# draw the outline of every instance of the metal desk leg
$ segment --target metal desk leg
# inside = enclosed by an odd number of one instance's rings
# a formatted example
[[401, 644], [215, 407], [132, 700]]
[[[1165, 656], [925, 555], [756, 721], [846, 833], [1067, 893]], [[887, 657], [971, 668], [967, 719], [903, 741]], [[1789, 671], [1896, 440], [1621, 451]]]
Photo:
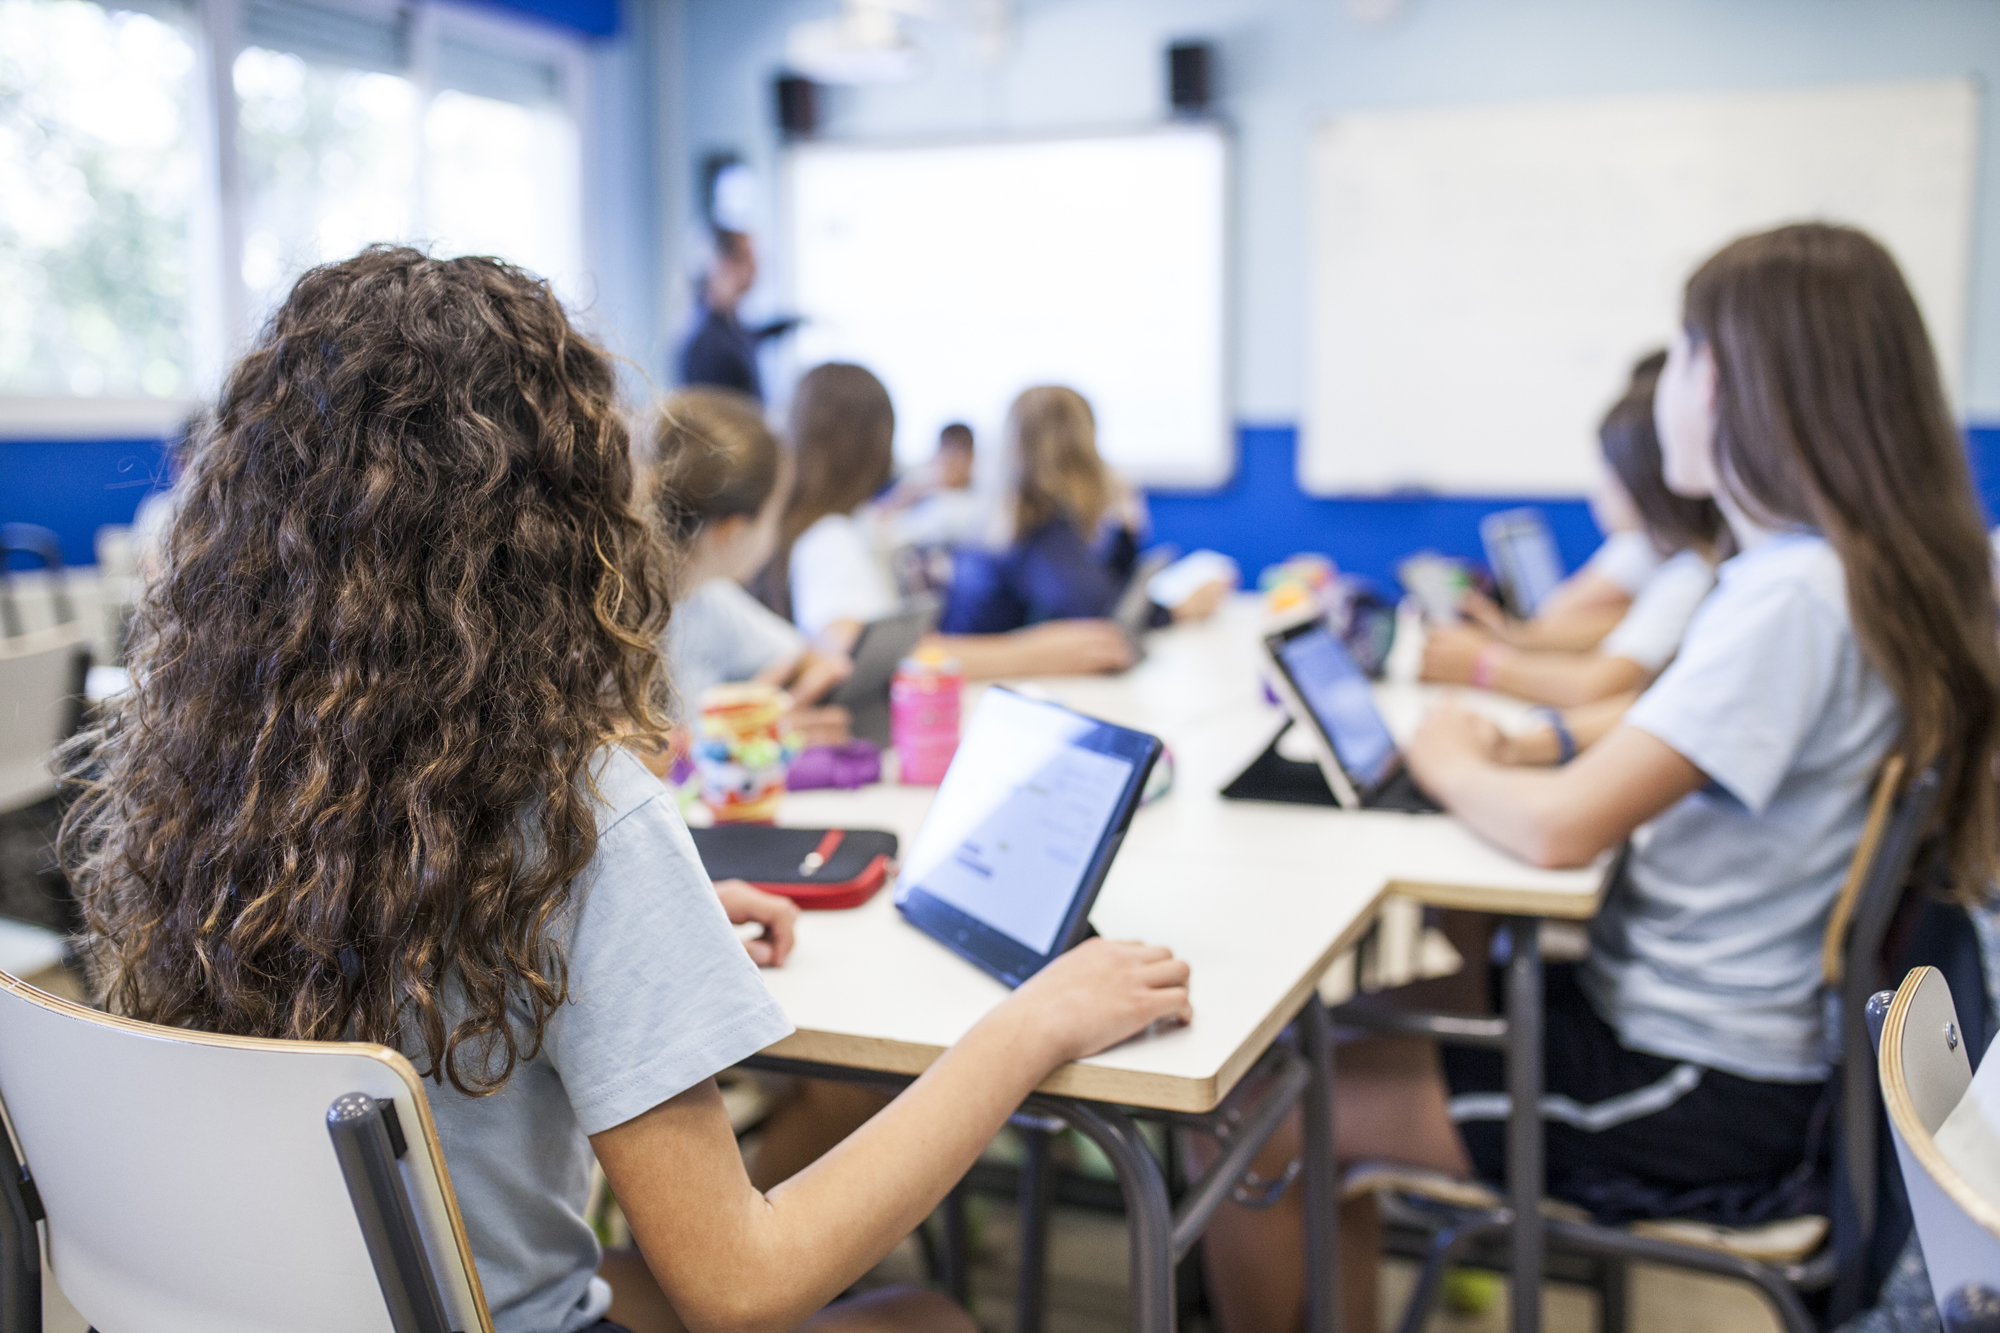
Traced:
[[971, 1296], [969, 1228], [967, 1218], [967, 1187], [962, 1180], [946, 1197], [941, 1207], [943, 1236], [942, 1277], [947, 1292], [957, 1304], [969, 1309]]
[[1015, 1333], [1042, 1333], [1045, 1298], [1045, 1278], [1053, 1181], [1052, 1147], [1061, 1122], [1027, 1123], [1032, 1117], [1017, 1114], [1012, 1121], [1025, 1149], [1018, 1186], [1018, 1267], [1015, 1304]]
[[1509, 921], [1510, 947], [1506, 983], [1507, 1019], [1507, 1086], [1511, 1101], [1507, 1137], [1508, 1199], [1514, 1222], [1511, 1231], [1511, 1328], [1514, 1333], [1539, 1333], [1545, 1242], [1540, 1203], [1544, 1190], [1544, 1133], [1539, 1106], [1543, 1089], [1543, 992], [1538, 919], [1514, 918]]
[[1103, 1104], [1056, 1098], [1031, 1097], [1028, 1109], [1057, 1115], [1099, 1147], [1113, 1164], [1124, 1197], [1129, 1229], [1131, 1310], [1134, 1333], [1174, 1333], [1176, 1321], [1173, 1249], [1174, 1220], [1163, 1172], [1132, 1119], [1123, 1112]]
[[1302, 1011], [1300, 1030], [1301, 1048], [1310, 1072], [1303, 1096], [1302, 1198], [1305, 1220], [1307, 1303], [1306, 1333], [1339, 1333], [1341, 1306], [1339, 1288], [1339, 1186], [1336, 1160], [1333, 1094], [1333, 1046], [1329, 1013], [1315, 992]]

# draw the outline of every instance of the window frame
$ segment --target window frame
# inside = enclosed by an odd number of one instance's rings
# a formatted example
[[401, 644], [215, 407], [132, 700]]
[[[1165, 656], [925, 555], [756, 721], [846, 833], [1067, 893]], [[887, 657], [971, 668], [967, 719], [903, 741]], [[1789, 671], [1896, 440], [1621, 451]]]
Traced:
[[[244, 280], [244, 191], [237, 142], [238, 105], [233, 78], [234, 61], [244, 46], [244, 0], [187, 0], [185, 18], [197, 55], [194, 121], [202, 172], [191, 224], [192, 267], [190, 377], [198, 389], [192, 397], [45, 395], [0, 394], [0, 440], [68, 440], [164, 437], [173, 433], [196, 405], [220, 387], [222, 376], [251, 340], [249, 289]], [[600, 136], [589, 112], [593, 104], [588, 40], [543, 23], [447, 0], [311, 0], [319, 6], [405, 27], [405, 67], [397, 72], [416, 88], [413, 133], [418, 133], [438, 86], [437, 54], [441, 41], [458, 41], [501, 56], [549, 64], [559, 80], [556, 102], [576, 130], [578, 160], [576, 234], [583, 275], [595, 273], [597, 258], [590, 218], [593, 150]], [[417, 235], [426, 235], [425, 153], [419, 150], [412, 209]], [[157, 15], [161, 6], [151, 0], [92, 0], [111, 10], [128, 9]]]

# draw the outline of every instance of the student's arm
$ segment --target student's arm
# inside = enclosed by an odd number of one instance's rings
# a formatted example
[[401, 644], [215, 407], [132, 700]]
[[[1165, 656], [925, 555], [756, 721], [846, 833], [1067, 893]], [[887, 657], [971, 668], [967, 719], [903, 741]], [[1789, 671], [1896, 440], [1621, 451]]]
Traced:
[[1619, 726], [1568, 765], [1550, 769], [1526, 769], [1506, 764], [1506, 740], [1491, 719], [1461, 709], [1445, 708], [1432, 712], [1405, 748], [1406, 761], [1415, 780], [1450, 812], [1492, 842], [1540, 867], [1581, 867], [1620, 842], [1637, 827], [1708, 782], [1705, 774], [1664, 742], [1635, 727]]
[[828, 622], [818, 636], [817, 641], [823, 651], [829, 655], [837, 654], [843, 657], [850, 655], [858, 642], [866, 622], [856, 618], [844, 617]]
[[797, 705], [814, 705], [852, 673], [852, 663], [845, 653], [837, 653], [807, 648], [789, 659], [774, 664], [757, 673], [756, 679], [779, 686], [788, 692]]
[[1122, 631], [1108, 620], [1055, 620], [1000, 634], [926, 635], [925, 643], [958, 660], [967, 679], [1005, 679], [1038, 676], [1096, 674], [1124, 669], [1132, 664], [1132, 646]]
[[840, 1293], [923, 1220], [971, 1165], [1027, 1094], [1057, 1065], [1102, 1049], [1164, 1017], [1190, 1018], [1187, 965], [1162, 948], [1095, 939], [1060, 957], [1000, 1004], [890, 1105], [819, 1161], [764, 1196], [752, 1187], [712, 1079], [590, 1140], [649, 1266], [685, 1326], [696, 1333], [759, 1333], [790, 1329]]
[[[1639, 692], [1633, 691], [1589, 704], [1562, 710], [1562, 716], [1578, 754], [1588, 749], [1613, 731], [1639, 696]], [[1506, 736], [1500, 751], [1500, 760], [1508, 765], [1531, 766], [1552, 766], [1562, 762], [1560, 741], [1552, 727], [1537, 725]]]
[[1421, 675], [1422, 680], [1451, 684], [1474, 684], [1484, 668], [1482, 684], [1519, 698], [1560, 707], [1574, 707], [1634, 691], [1648, 683], [1652, 675], [1643, 665], [1625, 657], [1599, 652], [1556, 652], [1519, 649], [1462, 626], [1437, 626], [1426, 637]]
[[1595, 647], [1623, 618], [1634, 599], [1622, 586], [1588, 571], [1581, 571], [1554, 590], [1535, 619], [1524, 621], [1510, 619], [1495, 604], [1477, 592], [1468, 593], [1461, 607], [1469, 620], [1510, 645], [1527, 649], [1581, 651]]

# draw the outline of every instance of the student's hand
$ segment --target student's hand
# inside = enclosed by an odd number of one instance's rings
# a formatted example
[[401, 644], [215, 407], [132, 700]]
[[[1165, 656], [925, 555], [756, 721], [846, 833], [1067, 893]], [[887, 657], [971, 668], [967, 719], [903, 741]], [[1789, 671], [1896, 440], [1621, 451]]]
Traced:
[[1484, 714], [1446, 705], [1431, 712], [1403, 748], [1406, 765], [1420, 786], [1433, 791], [1444, 785], [1444, 778], [1452, 769], [1468, 764], [1496, 764], [1504, 762], [1507, 739], [1497, 724]]
[[1426, 633], [1419, 679], [1427, 682], [1447, 684], [1472, 684], [1474, 665], [1481, 651], [1496, 640], [1485, 631], [1466, 625], [1432, 625]]
[[1193, 1016], [1189, 996], [1189, 965], [1164, 947], [1095, 937], [1059, 956], [1026, 982], [1005, 1003], [1019, 1008], [1031, 1034], [1052, 1044], [1045, 1053], [1054, 1065], [1095, 1054], [1168, 1017], [1188, 1024]]
[[1501, 607], [1477, 589], [1467, 589], [1460, 603], [1460, 612], [1467, 620], [1495, 637], [1506, 640], [1514, 624]]
[[745, 947], [753, 961], [760, 966], [781, 966], [793, 948], [800, 908], [789, 899], [757, 889], [739, 878], [717, 882], [714, 887], [732, 925], [756, 924], [764, 928], [761, 936], [744, 941]]
[[815, 646], [818, 651], [826, 655], [849, 656], [858, 642], [865, 625], [860, 619], [844, 618], [829, 622], [821, 632]]
[[1172, 619], [1178, 624], [1204, 619], [1213, 614], [1234, 589], [1234, 581], [1227, 579], [1215, 579], [1199, 586], [1178, 604], [1171, 608]]
[[809, 705], [819, 702], [832, 688], [852, 675], [852, 661], [845, 653], [808, 648], [779, 671], [774, 682], [787, 690], [797, 703]]
[[1024, 674], [1042, 675], [1095, 674], [1126, 669], [1134, 662], [1132, 645], [1122, 630], [1108, 620], [1078, 620], [1049, 621], [1015, 631], [1018, 646], [1026, 653], [1032, 653], [1032, 668]]
[[787, 722], [791, 729], [799, 733], [807, 746], [833, 746], [842, 744], [851, 739], [851, 716], [846, 708], [836, 705], [816, 708], [796, 708], [788, 715]]

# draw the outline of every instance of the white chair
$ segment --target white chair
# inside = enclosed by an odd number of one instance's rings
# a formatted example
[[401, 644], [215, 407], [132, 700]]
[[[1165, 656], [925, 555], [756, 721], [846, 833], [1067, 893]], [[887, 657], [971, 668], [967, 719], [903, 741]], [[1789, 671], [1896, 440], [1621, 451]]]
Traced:
[[18, 810], [56, 793], [56, 782], [49, 765], [50, 754], [73, 725], [82, 688], [82, 667], [88, 663], [86, 640], [81, 623], [73, 622], [0, 641], [0, 812]]
[[[2000, 1198], [1975, 1187], [1966, 1170], [1941, 1147], [1937, 1132], [1965, 1096], [1973, 1078], [1951, 993], [1942, 972], [1924, 966], [1910, 971], [1890, 1002], [1880, 1031], [1878, 1065], [1883, 1095], [1916, 1230], [1937, 1305], [1948, 1330], [1988, 1329], [2000, 1321]], [[2000, 1154], [2000, 1136], [1993, 1136], [1991, 1150]]]
[[45, 1227], [48, 1265], [72, 1305], [97, 1328], [124, 1333], [488, 1333], [492, 1328], [421, 1082], [409, 1061], [385, 1046], [222, 1037], [130, 1021], [56, 999], [0, 972], [0, 1100], [20, 1155], [0, 1159], [0, 1333], [40, 1333], [38, 1221]]

